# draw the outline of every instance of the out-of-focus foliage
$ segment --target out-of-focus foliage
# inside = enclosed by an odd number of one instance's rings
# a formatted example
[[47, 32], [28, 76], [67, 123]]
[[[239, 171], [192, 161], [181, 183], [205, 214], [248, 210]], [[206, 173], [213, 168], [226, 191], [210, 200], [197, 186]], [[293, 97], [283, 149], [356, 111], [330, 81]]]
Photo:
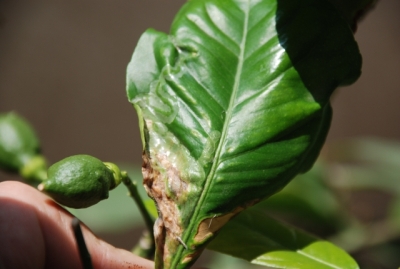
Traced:
[[[278, 219], [282, 219], [313, 234], [332, 241], [341, 247], [349, 251], [363, 269], [382, 268], [386, 269], [396, 268], [400, 263], [400, 206], [399, 176], [400, 172], [400, 142], [368, 138], [334, 142], [326, 146], [316, 164], [308, 173], [298, 176], [282, 191], [261, 204], [266, 213]], [[144, 225], [137, 210], [132, 205], [131, 198], [126, 195], [126, 189], [120, 186], [110, 193], [110, 198], [91, 208], [75, 211], [90, 228], [97, 232], [119, 233], [131, 227], [143, 227]], [[235, 258], [229, 256], [208, 251], [206, 255], [210, 258], [209, 262], [200, 261], [199, 265], [211, 268], [221, 268], [225, 263], [229, 268], [252, 269], [265, 268], [239, 261]], [[140, 182], [142, 177], [139, 168], [134, 167], [128, 170], [133, 179]], [[144, 198], [144, 190], [141, 190]]]

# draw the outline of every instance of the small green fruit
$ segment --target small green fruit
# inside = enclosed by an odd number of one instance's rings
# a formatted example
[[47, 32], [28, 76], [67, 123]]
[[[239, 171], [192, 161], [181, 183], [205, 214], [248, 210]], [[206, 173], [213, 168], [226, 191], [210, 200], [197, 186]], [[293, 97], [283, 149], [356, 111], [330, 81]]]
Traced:
[[28, 165], [33, 158], [39, 156], [40, 148], [39, 141], [33, 129], [28, 122], [16, 114], [11, 112], [11, 113], [0, 114], [0, 168], [2, 168], [12, 172], [18, 172]]
[[108, 168], [102, 161], [94, 157], [87, 155], [76, 155], [74, 156], [68, 157], [52, 165], [48, 170], [48, 179], [38, 186], [39, 190], [46, 192], [50, 196], [58, 202], [66, 206], [74, 208], [83, 208], [91, 206], [106, 198], [107, 200], [109, 190], [115, 186], [113, 171]]

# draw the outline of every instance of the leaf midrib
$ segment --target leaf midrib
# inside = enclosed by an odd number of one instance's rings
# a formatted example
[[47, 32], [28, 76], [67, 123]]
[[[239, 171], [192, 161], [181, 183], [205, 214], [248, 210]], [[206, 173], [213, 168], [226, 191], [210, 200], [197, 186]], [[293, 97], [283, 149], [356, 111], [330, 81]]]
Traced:
[[211, 184], [213, 178], [216, 172], [218, 166], [223, 144], [226, 138], [228, 130], [228, 126], [233, 114], [233, 105], [236, 99], [239, 87], [242, 70], [243, 70], [245, 45], [247, 37], [247, 33], [249, 14], [249, 10], [250, 0], [247, 0], [247, 7], [245, 11], [245, 18], [243, 30], [243, 35], [240, 46], [240, 51], [238, 65], [237, 70], [235, 76], [235, 80], [231, 97], [229, 103], [228, 108], [223, 126], [223, 129], [221, 133], [221, 137], [217, 148], [215, 154], [215, 158], [209, 174], [206, 179], [206, 183], [201, 195], [199, 202], [195, 210], [194, 216], [196, 217], [203, 202], [207, 194]]
[[342, 269], [342, 267], [339, 267], [334, 264], [331, 263], [318, 258], [314, 256], [309, 254], [302, 250], [297, 250], [296, 252], [305, 257], [309, 258], [309, 259], [325, 265], [334, 269]]
[[[245, 60], [244, 54], [245, 50], [245, 45], [247, 40], [248, 26], [250, 7], [250, 0], [248, 0], [246, 8], [244, 11], [244, 16], [243, 34], [242, 39], [240, 45], [240, 53], [238, 58], [238, 62], [232, 94], [230, 99], [226, 116], [221, 134], [221, 137], [216, 150], [214, 162], [206, 179], [205, 184], [196, 207], [195, 207], [192, 219], [196, 219], [197, 218], [203, 203], [207, 195], [218, 166], [219, 161], [224, 142], [226, 138], [228, 131], [228, 126], [233, 114], [233, 105], [236, 99], [239, 88], [241, 76], [242, 71]], [[197, 222], [191, 222], [188, 227], [186, 235], [184, 237], [184, 242], [187, 242], [189, 238], [192, 233], [193, 229], [197, 228]], [[184, 248], [181, 246], [179, 254], [174, 256], [181, 258], [180, 256]], [[176, 260], [171, 263], [176, 266], [179, 261]]]

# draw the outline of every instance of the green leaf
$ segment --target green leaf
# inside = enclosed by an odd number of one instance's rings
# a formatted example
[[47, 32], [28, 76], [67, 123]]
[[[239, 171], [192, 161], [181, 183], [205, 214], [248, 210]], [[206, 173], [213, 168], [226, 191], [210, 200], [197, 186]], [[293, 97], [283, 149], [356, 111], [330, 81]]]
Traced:
[[201, 266], [205, 268], [219, 268], [240, 269], [265, 269], [265, 267], [264, 266], [252, 264], [245, 260], [228, 255], [223, 254], [215, 251], [207, 250], [206, 250], [204, 254], [205, 257], [206, 255], [206, 262], [204, 263], [194, 265], [197, 266]]
[[344, 251], [329, 242], [318, 239], [306, 233], [281, 223], [271, 218], [264, 212], [256, 208], [250, 208], [237, 216], [221, 229], [218, 235], [208, 246], [209, 249], [213, 250], [241, 258], [256, 264], [267, 266], [274, 268], [297, 269], [326, 269], [330, 268], [341, 269], [354, 269], [359, 268], [355, 261]]
[[148, 193], [156, 201], [160, 214], [155, 231], [159, 237], [156, 256], [156, 268], [185, 268], [195, 261], [204, 246], [229, 219], [246, 207], [272, 195], [288, 183], [297, 173], [307, 171], [314, 162], [325, 139], [329, 127], [331, 115], [329, 97], [337, 86], [354, 82], [360, 74], [361, 58], [349, 27], [334, 8], [325, 1], [317, 0], [292, 1], [262, 0], [191, 0], [183, 7], [174, 20], [170, 36], [151, 29], [142, 34], [127, 71], [127, 96], [138, 112], [144, 147], [144, 183]]
[[152, 217], [157, 218], [158, 216], [158, 214], [156, 206], [153, 200], [151, 199], [145, 199], [144, 202], [144, 204], [147, 210]]

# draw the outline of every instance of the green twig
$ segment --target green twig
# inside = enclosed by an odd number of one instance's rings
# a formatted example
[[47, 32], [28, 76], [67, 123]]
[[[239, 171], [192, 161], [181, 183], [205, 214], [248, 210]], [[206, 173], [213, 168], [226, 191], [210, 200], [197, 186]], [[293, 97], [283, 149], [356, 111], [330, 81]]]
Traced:
[[143, 237], [143, 239], [149, 241], [150, 239], [150, 243], [153, 247], [154, 245], [154, 240], [153, 229], [154, 221], [153, 219], [147, 210], [140, 195], [139, 195], [137, 187], [136, 182], [133, 182], [128, 176], [126, 171], [121, 171], [122, 177], [122, 181], [129, 191], [129, 195], [134, 199], [145, 222], [145, 224], [149, 232], [149, 235]]

